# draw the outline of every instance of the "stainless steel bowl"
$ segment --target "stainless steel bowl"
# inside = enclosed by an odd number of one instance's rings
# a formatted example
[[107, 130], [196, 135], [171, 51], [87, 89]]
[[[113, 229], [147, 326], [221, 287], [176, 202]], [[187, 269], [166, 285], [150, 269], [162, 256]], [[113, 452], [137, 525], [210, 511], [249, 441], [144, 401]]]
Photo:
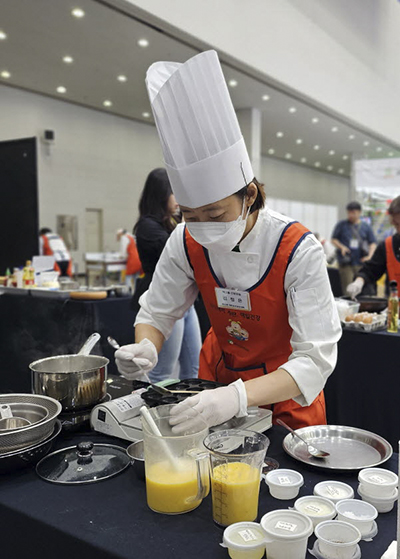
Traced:
[[136, 474], [139, 479], [144, 480], [145, 478], [145, 471], [144, 448], [143, 441], [141, 440], [135, 442], [128, 446], [126, 451], [131, 460], [132, 465]]
[[40, 394], [48, 396], [57, 400], [61, 403], [63, 412], [75, 411], [92, 407], [101, 401], [106, 396], [107, 366], [110, 360], [101, 356], [72, 354], [46, 358], [34, 362], [29, 365], [31, 370], [32, 390], [35, 394]]
[[4, 454], [17, 450], [23, 449], [38, 443], [48, 437], [54, 429], [54, 425], [61, 410], [61, 404], [54, 399], [46, 396], [31, 394], [25, 394], [0, 394], [0, 405], [3, 404], [36, 404], [45, 408], [48, 413], [47, 417], [41, 421], [15, 430], [9, 430], [0, 432], [0, 455]]
[[[14, 428], [20, 429], [24, 427], [38, 423], [44, 420], [48, 417], [49, 413], [46, 407], [37, 404], [29, 403], [10, 403], [9, 406], [12, 413], [12, 417], [2, 419], [0, 422], [0, 431], [6, 430], [8, 431]], [[16, 421], [17, 426], [13, 428], [13, 420], [17, 420], [22, 419], [28, 421], [20, 426], [17, 425], [20, 423]]]

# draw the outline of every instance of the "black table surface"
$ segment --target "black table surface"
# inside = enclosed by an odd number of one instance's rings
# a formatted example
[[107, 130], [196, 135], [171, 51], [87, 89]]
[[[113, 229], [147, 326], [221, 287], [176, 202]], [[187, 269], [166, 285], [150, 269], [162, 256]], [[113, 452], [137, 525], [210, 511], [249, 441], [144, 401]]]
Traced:
[[[223, 559], [228, 557], [227, 551], [219, 546], [223, 531], [212, 522], [211, 495], [194, 511], [181, 515], [163, 515], [152, 512], [146, 505], [145, 482], [138, 480], [132, 467], [111, 479], [97, 483], [78, 486], [61, 486], [42, 481], [31, 468], [0, 476], [1, 557], [8, 559], [25, 559], [29, 556], [42, 559], [69, 559], [73, 557], [89, 559], [138, 559], [150, 557], [154, 559], [200, 557]], [[279, 461], [281, 467], [296, 469], [303, 474], [305, 482], [298, 496], [312, 495], [314, 485], [322, 480], [335, 479], [350, 484], [355, 490], [358, 484], [357, 472], [345, 473], [333, 472], [307, 466], [290, 458], [282, 449], [282, 441], [287, 432], [281, 427], [275, 426], [266, 433], [271, 442], [267, 455]], [[377, 521], [379, 532], [372, 542], [360, 541], [363, 559], [378, 559], [396, 537], [397, 503], [392, 511], [378, 516]], [[97, 433], [83, 434], [62, 434], [55, 445], [61, 448], [89, 439], [95, 442], [107, 442], [127, 446], [128, 442], [110, 438]], [[272, 498], [266, 485], [263, 481], [261, 485], [258, 520], [268, 511], [293, 507], [294, 500], [283, 501]], [[393, 455], [382, 467], [397, 471], [398, 455]], [[308, 547], [312, 547], [315, 538], [311, 535]], [[311, 559], [311, 555], [307, 552], [307, 559]]]
[[324, 391], [327, 405], [327, 413], [328, 423], [339, 425], [348, 425], [371, 431], [380, 435], [390, 442], [397, 452], [400, 438], [400, 425], [398, 413], [400, 406], [400, 391], [398, 387], [400, 375], [400, 333], [389, 333], [385, 331], [367, 332], [345, 329], [338, 345], [338, 356], [336, 368], [328, 380]]

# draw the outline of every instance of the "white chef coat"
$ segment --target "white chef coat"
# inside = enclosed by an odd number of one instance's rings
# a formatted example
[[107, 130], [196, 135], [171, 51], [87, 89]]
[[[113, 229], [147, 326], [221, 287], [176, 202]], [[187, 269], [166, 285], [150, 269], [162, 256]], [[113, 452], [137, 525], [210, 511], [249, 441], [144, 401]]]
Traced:
[[[293, 350], [287, 362], [280, 365], [293, 377], [302, 394], [294, 400], [303, 406], [310, 405], [323, 388], [337, 361], [337, 344], [342, 332], [328, 277], [324, 252], [321, 245], [311, 233], [300, 244], [296, 250], [286, 272], [284, 283], [290, 325], [293, 330], [290, 343]], [[198, 293], [193, 272], [184, 249], [184, 224], [179, 224], [171, 235], [158, 262], [149, 290], [142, 295], [139, 301], [141, 307], [134, 324], [145, 323], [157, 328], [166, 338], [170, 335], [174, 322], [181, 317], [193, 303]], [[268, 267], [285, 226], [293, 220], [265, 207], [260, 211], [254, 227], [239, 245], [240, 252], [213, 253], [209, 251], [211, 265], [221, 284], [228, 288], [245, 290], [257, 283]]]
[[131, 236], [127, 233], [126, 233], [122, 235], [120, 239], [120, 253], [126, 258], [128, 257], [128, 253], [127, 250], [131, 240]]

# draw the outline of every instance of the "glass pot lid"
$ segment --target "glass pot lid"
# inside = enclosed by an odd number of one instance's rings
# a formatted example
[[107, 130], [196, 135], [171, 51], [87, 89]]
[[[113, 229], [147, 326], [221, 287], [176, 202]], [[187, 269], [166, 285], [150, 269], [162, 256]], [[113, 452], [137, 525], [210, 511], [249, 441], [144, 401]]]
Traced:
[[84, 484], [96, 482], [112, 477], [120, 473], [129, 465], [131, 461], [124, 448], [115, 445], [107, 444], [94, 444], [90, 441], [86, 442], [81, 442], [75, 446], [62, 449], [54, 452], [48, 455], [38, 462], [36, 469], [37, 474], [42, 478], [50, 482], [62, 484]]

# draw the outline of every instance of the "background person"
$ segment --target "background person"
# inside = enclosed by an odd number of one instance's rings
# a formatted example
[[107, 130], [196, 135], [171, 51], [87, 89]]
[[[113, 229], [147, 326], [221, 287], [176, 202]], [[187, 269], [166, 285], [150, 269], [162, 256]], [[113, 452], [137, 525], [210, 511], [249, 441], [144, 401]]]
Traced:
[[337, 342], [342, 333], [330, 286], [322, 246], [304, 226], [264, 207], [265, 191], [255, 178], [216, 52], [207, 50], [182, 64], [158, 62], [149, 68], [146, 81], [170, 179], [186, 223], [178, 225], [169, 238], [156, 268], [149, 288], [140, 299], [141, 308], [135, 322], [135, 343], [115, 353], [120, 373], [133, 377], [153, 369], [157, 356], [175, 323], [193, 303], [200, 289], [212, 326], [202, 347], [199, 376], [229, 385], [185, 399], [174, 408], [174, 428], [178, 433], [186, 429], [188, 418], [197, 411], [210, 427], [247, 414], [247, 406], [273, 405], [274, 420], [279, 416], [294, 428], [326, 422], [323, 388], [336, 363]]
[[[376, 239], [371, 227], [360, 219], [362, 207], [359, 202], [353, 201], [346, 206], [347, 214], [347, 219], [339, 221], [336, 225], [332, 234], [332, 243], [337, 249], [337, 256], [342, 292], [345, 295], [347, 286], [355, 277], [363, 263], [371, 258], [376, 247]], [[364, 294], [376, 294], [376, 287], [374, 284], [369, 284], [368, 291], [364, 289]]]
[[[179, 207], [172, 192], [170, 183], [165, 169], [160, 168], [152, 170], [147, 178], [139, 202], [139, 218], [134, 227], [134, 231], [140, 258], [143, 267], [144, 277], [138, 279], [133, 299], [133, 307], [135, 311], [139, 310], [138, 298], [148, 289], [151, 282], [160, 257], [168, 238], [177, 225]], [[201, 346], [201, 334], [198, 318], [194, 308], [191, 304], [176, 322], [158, 357], [157, 363], [149, 375], [152, 382], [156, 382], [169, 378], [197, 378], [199, 366], [199, 357]], [[162, 303], [159, 312], [163, 312]]]
[[143, 273], [142, 267], [134, 236], [126, 231], [128, 230], [122, 228], [117, 230], [116, 235], [117, 241], [120, 241], [120, 252], [126, 259], [126, 263], [125, 282], [127, 286], [134, 288], [137, 277]]
[[395, 231], [395, 233], [386, 237], [385, 240], [379, 243], [371, 259], [365, 262], [356, 275], [356, 279], [346, 287], [350, 296], [355, 297], [360, 294], [366, 282], [376, 282], [383, 274], [387, 273], [386, 288], [386, 292], [388, 295], [388, 285], [389, 281], [396, 280], [399, 287], [400, 285], [400, 195], [390, 203], [388, 210], [390, 221]]
[[68, 250], [61, 236], [52, 232], [50, 228], [45, 227], [39, 230], [39, 254], [46, 256], [54, 256], [55, 260], [54, 269], [59, 272], [61, 277], [66, 276], [72, 277], [73, 272], [72, 265], [72, 259]]

